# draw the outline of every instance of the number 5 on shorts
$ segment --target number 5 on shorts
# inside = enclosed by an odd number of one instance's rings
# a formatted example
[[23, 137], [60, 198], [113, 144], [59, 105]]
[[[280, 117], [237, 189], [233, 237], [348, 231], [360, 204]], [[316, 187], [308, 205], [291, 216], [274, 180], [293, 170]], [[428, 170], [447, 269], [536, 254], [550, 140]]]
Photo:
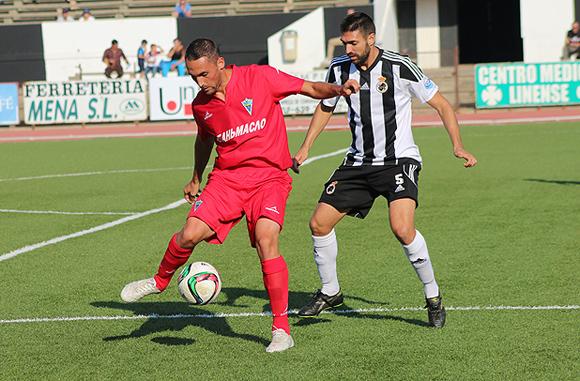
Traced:
[[394, 176], [395, 180], [395, 184], [397, 185], [400, 185], [404, 183], [403, 175], [402, 174], [398, 174]]

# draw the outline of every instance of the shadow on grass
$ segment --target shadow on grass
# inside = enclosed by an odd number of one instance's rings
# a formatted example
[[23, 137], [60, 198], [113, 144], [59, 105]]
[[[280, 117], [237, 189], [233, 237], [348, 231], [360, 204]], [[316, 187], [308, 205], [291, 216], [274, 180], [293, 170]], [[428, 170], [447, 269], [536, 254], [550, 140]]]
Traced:
[[[215, 316], [209, 317], [183, 316], [179, 315], [203, 315], [207, 316], [212, 314], [200, 308], [194, 307], [184, 302], [164, 302], [132, 303], [128, 304], [114, 301], [103, 301], [90, 303], [93, 307], [116, 309], [131, 312], [135, 315], [178, 315], [174, 318], [170, 317], [153, 317], [146, 319], [144, 323], [138, 328], [127, 334], [123, 335], [104, 337], [103, 341], [115, 341], [143, 337], [167, 331], [180, 331], [189, 326], [194, 326], [202, 328], [210, 332], [226, 337], [235, 338], [257, 343], [263, 345], [270, 344], [266, 339], [253, 335], [234, 332], [228, 323], [225, 317]], [[155, 337], [150, 340], [158, 344], [169, 345], [190, 345], [196, 340], [171, 337]]]
[[539, 179], [528, 178], [523, 180], [526, 181], [531, 182], [548, 183], [562, 185], [580, 185], [580, 181], [568, 180], [557, 180]]
[[[168, 331], [173, 332], [180, 331], [190, 326], [196, 326], [221, 336], [240, 339], [268, 346], [269, 341], [259, 336], [234, 332], [227, 321], [227, 317], [223, 317], [196, 306], [183, 302], [151, 302], [125, 303], [114, 301], [98, 301], [90, 304], [94, 307], [121, 310], [136, 315], [149, 316], [140, 327], [126, 334], [122, 335], [104, 337], [103, 341], [114, 341], [145, 337]], [[247, 305], [238, 303], [240, 298], [249, 297], [264, 301], [262, 312], [270, 312], [268, 295], [265, 290], [256, 290], [244, 288], [231, 287], [222, 289], [222, 293], [227, 300], [214, 303], [219, 305], [240, 308], [251, 307]], [[353, 312], [348, 306], [342, 305], [340, 311], [350, 311], [342, 313], [338, 311], [336, 315], [359, 319], [393, 320], [420, 326], [428, 326], [427, 322], [390, 315]], [[165, 336], [155, 336], [150, 341], [163, 345], [172, 346], [191, 345], [195, 343], [195, 339], [190, 339]], [[291, 291], [289, 295], [289, 308], [298, 308], [308, 302], [313, 297], [311, 293]], [[324, 323], [330, 323], [332, 320], [323, 316], [301, 319], [293, 325], [297, 327], [304, 327]], [[389, 303], [374, 301], [355, 296], [344, 296], [350, 300], [354, 300], [373, 305], [388, 305]]]
[[[245, 297], [249, 297], [257, 299], [261, 299], [266, 302], [263, 307], [263, 312], [270, 311], [269, 306], [269, 299], [265, 290], [253, 290], [245, 288], [229, 287], [231, 288], [223, 288], [221, 293], [226, 295], [226, 300], [223, 302], [216, 303], [225, 306], [244, 307], [249, 307], [248, 305], [242, 304], [238, 304], [240, 298]], [[289, 291], [289, 309], [299, 308], [307, 303], [311, 300], [313, 293], [294, 291]], [[389, 303], [374, 301], [355, 296], [348, 296], [349, 299], [354, 300], [373, 305], [388, 305]]]
[[365, 319], [384, 320], [392, 320], [401, 322], [422, 327], [431, 327], [426, 321], [415, 319], [410, 319], [399, 316], [394, 315], [382, 314], [376, 314], [353, 312], [345, 313], [341, 313], [341, 311], [350, 310], [355, 310], [351, 308], [344, 304], [338, 308], [335, 314], [341, 316], [347, 316], [351, 318]]

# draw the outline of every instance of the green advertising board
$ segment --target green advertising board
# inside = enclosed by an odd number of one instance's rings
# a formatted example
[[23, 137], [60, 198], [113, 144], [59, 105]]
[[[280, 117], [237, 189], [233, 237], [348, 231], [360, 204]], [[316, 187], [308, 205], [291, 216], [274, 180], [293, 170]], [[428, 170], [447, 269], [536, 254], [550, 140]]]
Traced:
[[566, 105], [580, 104], [580, 61], [568, 61], [564, 62], [538, 63], [504, 63], [475, 65], [475, 91], [477, 108], [524, 107], [537, 106]]

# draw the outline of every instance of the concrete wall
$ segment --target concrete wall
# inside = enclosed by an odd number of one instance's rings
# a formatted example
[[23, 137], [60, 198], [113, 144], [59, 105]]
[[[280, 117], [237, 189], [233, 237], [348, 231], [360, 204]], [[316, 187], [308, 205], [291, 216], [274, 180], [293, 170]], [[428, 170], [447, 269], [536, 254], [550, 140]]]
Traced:
[[571, 25], [575, 17], [574, 4], [574, 0], [550, 0], [549, 2], [545, 0], [521, 0], [520, 5], [521, 35], [523, 40], [524, 62], [547, 62], [560, 60], [566, 32], [571, 29]]
[[397, 17], [396, 2], [395, 0], [374, 0], [374, 15], [372, 16], [374, 20], [376, 28], [376, 40], [378, 46], [386, 50], [399, 51], [399, 38]]
[[159, 44], [166, 52], [172, 47], [172, 41], [177, 35], [177, 28], [175, 19], [171, 17], [163, 18], [121, 19], [96, 20], [91, 22], [78, 22], [70, 23], [48, 22], [42, 23], [42, 35], [46, 68], [46, 81], [57, 81], [66, 80], [78, 73], [78, 64], [82, 65], [83, 73], [104, 73], [105, 66], [102, 61], [103, 52], [110, 46], [113, 39], [118, 40], [119, 46], [124, 52], [131, 64], [136, 64], [137, 58], [137, 50], [140, 46], [141, 40], [145, 39], [150, 43]]
[[[311, 71], [321, 63], [325, 57], [326, 45], [324, 29], [324, 12], [322, 7], [317, 9], [268, 37], [268, 56], [269, 64], [283, 71], [298, 72]], [[296, 49], [296, 59], [293, 63], [284, 61], [283, 56], [284, 43], [281, 39], [285, 31], [291, 31], [296, 32], [296, 40], [292, 42], [286, 42], [288, 49]]]

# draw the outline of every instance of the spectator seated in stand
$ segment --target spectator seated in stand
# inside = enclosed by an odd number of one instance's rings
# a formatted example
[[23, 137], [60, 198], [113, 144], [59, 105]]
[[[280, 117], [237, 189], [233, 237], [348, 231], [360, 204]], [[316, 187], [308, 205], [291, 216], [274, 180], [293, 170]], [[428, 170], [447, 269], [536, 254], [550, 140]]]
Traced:
[[580, 23], [576, 20], [572, 25], [572, 29], [568, 31], [566, 36], [564, 49], [563, 50], [563, 55], [562, 59], [566, 60], [570, 60], [574, 59], [578, 60], [580, 55]]
[[83, 22], [96, 20], [95, 19], [95, 18], [91, 13], [90, 9], [88, 8], [84, 8], [80, 18], [79, 17], [78, 21], [83, 21]]
[[173, 40], [174, 45], [170, 50], [166, 56], [170, 59], [161, 62], [162, 76], [167, 77], [168, 73], [171, 71], [177, 70], [179, 76], [184, 76], [186, 71], [185, 64], [185, 49], [180, 39], [177, 38]]
[[112, 40], [111, 47], [105, 50], [103, 57], [103, 61], [107, 66], [104, 73], [107, 78], [112, 78], [111, 75], [114, 71], [117, 75], [117, 78], [121, 78], [124, 73], [121, 63], [121, 58], [125, 61], [128, 66], [129, 63], [123, 51], [118, 46], [118, 40]]
[[161, 64], [163, 49], [155, 44], [151, 44], [150, 51], [146, 55], [145, 70], [145, 74], [148, 79], [149, 76], [154, 77], [157, 73], [161, 73]]
[[184, 0], [180, 0], [176, 5], [173, 12], [172, 13], [173, 17], [177, 18], [190, 17], [192, 16], [191, 10], [191, 6], [188, 2]]
[[57, 16], [56, 21], [59, 22], [71, 22], [75, 21], [73, 17], [70, 14], [70, 8], [62, 8], [57, 9]]

